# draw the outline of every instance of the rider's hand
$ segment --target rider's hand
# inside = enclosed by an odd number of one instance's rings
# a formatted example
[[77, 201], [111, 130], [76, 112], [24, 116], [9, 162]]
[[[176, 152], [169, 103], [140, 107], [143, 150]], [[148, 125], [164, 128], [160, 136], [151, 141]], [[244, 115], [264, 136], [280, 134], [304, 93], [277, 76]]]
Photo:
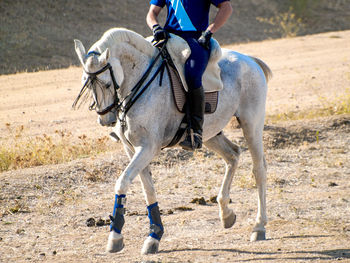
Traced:
[[211, 31], [207, 29], [206, 31], [202, 33], [202, 35], [198, 40], [199, 44], [201, 45], [208, 50], [210, 49], [210, 40], [212, 36], [212, 32]]
[[154, 40], [158, 42], [163, 40], [167, 40], [168, 38], [168, 32], [166, 32], [159, 24], [155, 24], [157, 25], [154, 25], [152, 30], [153, 32]]

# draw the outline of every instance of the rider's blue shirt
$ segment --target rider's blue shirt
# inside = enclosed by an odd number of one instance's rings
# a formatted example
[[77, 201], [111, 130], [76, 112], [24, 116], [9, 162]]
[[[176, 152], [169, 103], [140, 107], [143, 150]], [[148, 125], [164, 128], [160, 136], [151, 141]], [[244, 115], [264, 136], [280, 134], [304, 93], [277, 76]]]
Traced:
[[163, 8], [166, 4], [168, 10], [166, 23], [164, 27], [166, 30], [173, 31], [205, 31], [209, 24], [209, 13], [210, 5], [213, 4], [216, 6], [223, 2], [224, 2], [229, 0], [150, 0], [150, 4], [152, 4]]

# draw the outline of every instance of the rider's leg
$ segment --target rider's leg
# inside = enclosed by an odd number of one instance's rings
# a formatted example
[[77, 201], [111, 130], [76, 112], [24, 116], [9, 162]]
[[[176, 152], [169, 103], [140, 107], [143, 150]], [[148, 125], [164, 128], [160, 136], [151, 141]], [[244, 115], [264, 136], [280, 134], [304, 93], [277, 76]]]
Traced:
[[202, 129], [204, 118], [204, 111], [205, 107], [204, 96], [204, 91], [202, 85], [202, 76], [205, 70], [209, 60], [210, 55], [210, 51], [201, 46], [196, 39], [192, 38], [186, 38], [186, 40], [189, 45], [191, 49], [191, 54], [185, 64], [185, 76], [189, 92], [188, 100], [190, 112], [191, 126], [192, 131], [193, 129], [193, 134], [188, 134], [183, 142], [180, 143], [180, 146], [187, 150], [191, 150], [198, 149], [202, 147]]

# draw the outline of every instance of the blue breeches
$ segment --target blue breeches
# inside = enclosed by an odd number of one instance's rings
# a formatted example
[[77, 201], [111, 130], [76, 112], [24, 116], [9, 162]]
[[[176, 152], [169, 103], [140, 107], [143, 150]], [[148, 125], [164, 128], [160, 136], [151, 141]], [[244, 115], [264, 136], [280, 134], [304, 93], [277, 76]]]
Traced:
[[173, 32], [184, 39], [188, 44], [191, 50], [191, 54], [187, 60], [185, 64], [185, 76], [186, 80], [189, 90], [197, 89], [202, 86], [202, 77], [205, 70], [207, 66], [210, 56], [210, 50], [208, 50], [199, 44], [197, 39], [200, 37], [200, 33], [196, 32]]

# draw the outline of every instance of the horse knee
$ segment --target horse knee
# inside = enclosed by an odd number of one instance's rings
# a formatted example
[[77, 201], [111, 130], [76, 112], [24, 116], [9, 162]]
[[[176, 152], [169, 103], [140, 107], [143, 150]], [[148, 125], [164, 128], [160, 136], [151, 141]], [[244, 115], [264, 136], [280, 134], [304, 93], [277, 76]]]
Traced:
[[122, 174], [117, 180], [115, 186], [115, 193], [118, 194], [123, 194], [127, 192], [127, 190], [131, 183], [130, 179]]

